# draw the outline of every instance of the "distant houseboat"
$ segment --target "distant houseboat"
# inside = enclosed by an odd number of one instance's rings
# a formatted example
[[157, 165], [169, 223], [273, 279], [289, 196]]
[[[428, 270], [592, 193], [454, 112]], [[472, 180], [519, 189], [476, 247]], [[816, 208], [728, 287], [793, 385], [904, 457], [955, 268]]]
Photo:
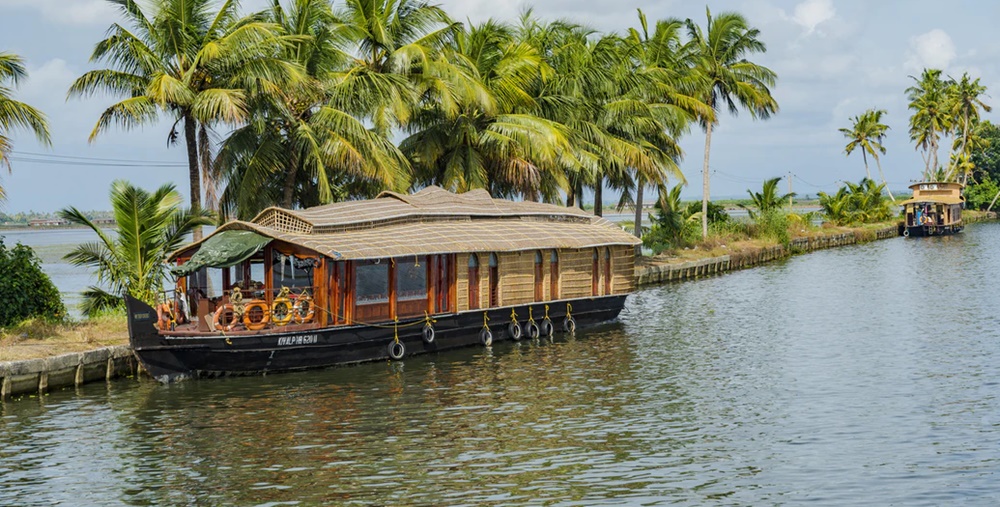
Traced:
[[913, 192], [912, 198], [901, 203], [904, 208], [905, 221], [904, 236], [928, 236], [958, 233], [963, 229], [962, 212], [965, 201], [962, 195], [963, 184], [955, 182], [922, 182], [910, 186]]
[[389, 358], [397, 360], [409, 355], [503, 340], [543, 337], [616, 318], [634, 287], [634, 249], [639, 240], [609, 221], [576, 208], [494, 199], [482, 189], [459, 195], [432, 186], [409, 196], [386, 191], [373, 200], [344, 202], [300, 210], [269, 208], [249, 222], [230, 221], [204, 239], [172, 254], [177, 291], [154, 308], [126, 295], [131, 346], [147, 371], [163, 383], [180, 378], [297, 370]]

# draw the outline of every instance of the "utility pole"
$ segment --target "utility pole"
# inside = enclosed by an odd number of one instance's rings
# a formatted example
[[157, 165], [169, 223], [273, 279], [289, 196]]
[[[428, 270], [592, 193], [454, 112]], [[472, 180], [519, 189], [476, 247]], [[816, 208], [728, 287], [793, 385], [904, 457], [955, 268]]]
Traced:
[[788, 172], [789, 204], [789, 213], [791, 213], [793, 204], [793, 198], [791, 194], [793, 193], [792, 187], [793, 187], [792, 181], [793, 175], [791, 171]]

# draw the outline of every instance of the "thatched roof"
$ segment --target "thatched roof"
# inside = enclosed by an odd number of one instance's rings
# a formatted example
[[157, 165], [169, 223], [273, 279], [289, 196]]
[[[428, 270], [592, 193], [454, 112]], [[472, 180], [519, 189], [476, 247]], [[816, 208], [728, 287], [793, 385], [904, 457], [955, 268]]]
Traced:
[[[385, 191], [374, 199], [336, 203], [302, 210], [268, 208], [250, 222], [234, 221], [219, 228], [215, 233], [227, 230], [251, 230], [268, 237], [305, 247], [337, 259], [365, 259], [446, 253], [518, 251], [554, 248], [586, 248], [607, 245], [638, 245], [639, 240], [613, 223], [579, 209], [539, 203], [492, 199], [484, 189], [457, 195], [437, 187], [428, 187], [410, 196]], [[180, 251], [191, 249], [191, 244]]]

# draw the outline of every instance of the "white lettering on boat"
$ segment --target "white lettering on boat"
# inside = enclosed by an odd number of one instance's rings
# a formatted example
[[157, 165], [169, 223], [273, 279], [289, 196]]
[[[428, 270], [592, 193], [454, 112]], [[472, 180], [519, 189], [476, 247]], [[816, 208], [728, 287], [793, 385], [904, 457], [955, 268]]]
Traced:
[[318, 335], [314, 334], [308, 335], [286, 336], [278, 338], [277, 346], [303, 345], [314, 344], [318, 342]]

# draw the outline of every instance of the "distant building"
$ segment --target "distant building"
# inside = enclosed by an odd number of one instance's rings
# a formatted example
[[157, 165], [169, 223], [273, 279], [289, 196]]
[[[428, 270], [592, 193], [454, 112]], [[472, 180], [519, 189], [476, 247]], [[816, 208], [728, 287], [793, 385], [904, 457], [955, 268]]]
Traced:
[[34, 219], [29, 221], [29, 226], [34, 227], [43, 227], [64, 226], [69, 225], [69, 221], [59, 218], [54, 218], [50, 219]]

